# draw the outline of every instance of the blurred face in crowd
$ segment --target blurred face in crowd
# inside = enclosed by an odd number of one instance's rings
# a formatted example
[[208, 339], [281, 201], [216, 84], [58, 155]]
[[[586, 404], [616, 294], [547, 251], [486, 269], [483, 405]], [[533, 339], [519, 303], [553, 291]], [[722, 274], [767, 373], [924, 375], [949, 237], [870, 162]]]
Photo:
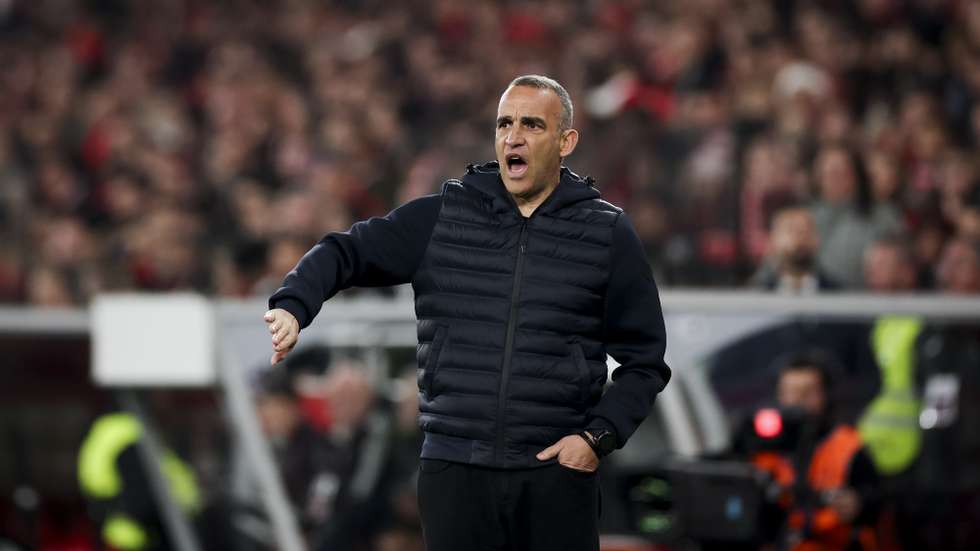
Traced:
[[501, 177], [508, 192], [512, 194], [519, 205], [526, 204], [537, 206], [558, 185], [561, 159], [571, 153], [577, 144], [578, 134], [574, 129], [560, 130], [562, 107], [558, 95], [550, 89], [540, 89], [528, 86], [514, 86], [507, 89], [500, 100], [497, 114], [495, 147], [497, 160], [501, 168]]
[[785, 371], [780, 376], [777, 389], [777, 399], [781, 407], [794, 407], [799, 408], [814, 416], [820, 416], [824, 413], [826, 406], [826, 395], [822, 379], [818, 370], [803, 366]]
[[264, 434], [276, 443], [280, 443], [291, 435], [301, 421], [301, 413], [295, 400], [285, 395], [269, 394], [260, 397], [257, 402], [257, 412]]
[[806, 272], [812, 269], [814, 258], [819, 244], [819, 240], [812, 216], [806, 208], [792, 208], [780, 211], [774, 216], [770, 241], [772, 251], [778, 262], [780, 270], [796, 273]]
[[941, 288], [946, 292], [964, 294], [980, 293], [980, 252], [977, 245], [965, 239], [959, 238], [950, 242], [944, 250], [938, 268], [937, 273]]
[[866, 164], [870, 180], [872, 195], [876, 201], [887, 201], [895, 199], [900, 187], [900, 182], [898, 168], [893, 158], [881, 152], [873, 152], [867, 157]]
[[323, 392], [329, 407], [334, 430], [344, 430], [356, 428], [362, 424], [370, 411], [376, 395], [374, 389], [363, 365], [350, 360], [340, 360], [330, 368], [323, 385]]
[[822, 199], [833, 204], [841, 204], [850, 201], [854, 196], [856, 189], [856, 177], [853, 164], [847, 151], [838, 147], [833, 147], [824, 150], [816, 160], [816, 175], [820, 194]]
[[976, 242], [980, 242], [980, 207], [963, 208], [956, 220], [957, 228], [957, 234], [969, 240]]
[[907, 291], [915, 288], [916, 276], [910, 253], [896, 243], [878, 242], [867, 247], [864, 256], [864, 272], [866, 289], [876, 292], [888, 292]]
[[43, 307], [70, 307], [74, 305], [72, 294], [63, 275], [56, 270], [49, 268], [42, 267], [33, 271], [27, 282], [27, 299], [30, 304]]

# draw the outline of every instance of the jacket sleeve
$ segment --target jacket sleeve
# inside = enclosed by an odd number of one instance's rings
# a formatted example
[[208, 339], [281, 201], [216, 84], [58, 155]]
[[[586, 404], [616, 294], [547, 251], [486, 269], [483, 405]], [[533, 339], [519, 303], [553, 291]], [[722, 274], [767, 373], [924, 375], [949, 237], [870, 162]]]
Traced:
[[422, 259], [441, 207], [441, 195], [428, 195], [406, 203], [383, 217], [376, 217], [355, 223], [347, 232], [336, 232], [328, 234], [313, 247], [286, 276], [282, 286], [269, 299], [269, 308], [283, 308], [295, 316], [301, 328], [307, 327], [320, 310], [324, 302], [340, 291], [354, 286], [371, 287], [396, 285], [410, 282]]
[[657, 394], [661, 392], [670, 378], [671, 372], [664, 360], [666, 341], [665, 328], [657, 286], [639, 238], [625, 214], [621, 214], [614, 229], [611, 276], [605, 299], [604, 326], [604, 340], [608, 354], [621, 365], [612, 374], [612, 383], [591, 413], [589, 426], [606, 428], [616, 434], [617, 448], [621, 448], [640, 424], [649, 414]]

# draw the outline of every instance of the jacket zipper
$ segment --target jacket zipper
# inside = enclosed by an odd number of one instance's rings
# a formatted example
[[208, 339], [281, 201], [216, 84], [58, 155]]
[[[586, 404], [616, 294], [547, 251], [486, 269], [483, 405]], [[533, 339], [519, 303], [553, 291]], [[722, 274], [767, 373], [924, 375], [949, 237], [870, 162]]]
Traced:
[[497, 440], [495, 450], [495, 459], [497, 463], [501, 463], [504, 443], [503, 432], [503, 420], [506, 391], [513, 352], [513, 344], [516, 327], [517, 315], [522, 276], [526, 250], [527, 218], [523, 218], [519, 239], [519, 245], [511, 297], [511, 303], [507, 327], [503, 364], [498, 392], [497, 426], [496, 430]]

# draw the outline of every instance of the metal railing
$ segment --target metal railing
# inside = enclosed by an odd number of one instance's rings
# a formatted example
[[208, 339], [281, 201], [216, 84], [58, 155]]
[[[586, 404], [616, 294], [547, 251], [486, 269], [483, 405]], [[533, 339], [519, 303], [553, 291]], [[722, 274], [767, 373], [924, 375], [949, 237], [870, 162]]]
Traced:
[[[980, 321], [980, 296], [829, 294], [813, 296], [792, 296], [741, 291], [667, 290], [661, 297], [667, 324], [668, 340], [667, 359], [679, 384], [670, 384], [655, 403], [658, 413], [662, 416], [671, 448], [682, 455], [692, 455], [725, 442], [725, 416], [704, 377], [704, 372], [690, 368], [706, 353], [749, 334], [790, 318], [809, 317], [871, 320], [885, 315], [908, 315], [947, 321]], [[272, 351], [262, 315], [267, 308], [264, 299], [247, 300], [214, 300], [215, 316], [219, 338], [218, 380], [228, 404], [229, 421], [237, 438], [247, 445], [255, 473], [280, 549], [295, 550], [303, 548], [297, 526], [251, 404], [244, 371], [259, 359], [267, 360]], [[385, 349], [416, 346], [414, 305], [408, 292], [400, 292], [395, 299], [361, 296], [354, 298], [338, 297], [326, 303], [314, 323], [302, 333], [301, 343], [322, 341], [333, 345], [368, 349], [375, 376], [387, 371]], [[87, 309], [41, 309], [13, 306], [0, 308], [0, 335], [90, 335], [91, 327]], [[688, 396], [685, 402], [681, 385]]]

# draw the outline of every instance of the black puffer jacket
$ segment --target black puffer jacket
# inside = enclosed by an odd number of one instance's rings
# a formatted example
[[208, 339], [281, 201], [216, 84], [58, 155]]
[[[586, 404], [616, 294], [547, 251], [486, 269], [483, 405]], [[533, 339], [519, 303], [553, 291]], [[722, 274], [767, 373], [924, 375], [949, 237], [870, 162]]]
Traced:
[[[534, 455], [563, 437], [588, 426], [602, 426], [614, 431], [621, 447], [643, 419], [671, 374], [663, 360], [665, 336], [657, 290], [637, 236], [620, 209], [602, 200], [590, 182], [563, 168], [559, 187], [526, 219], [502, 184], [496, 162], [470, 167], [462, 180], [449, 180], [440, 194], [415, 200], [383, 217], [355, 224], [349, 232], [330, 234], [308, 253], [269, 302], [270, 306], [286, 308], [306, 327], [326, 299], [345, 287], [411, 282], [415, 291], [419, 342], [420, 426], [426, 434], [421, 456], [511, 469], [543, 465]], [[622, 364], [613, 374], [614, 383], [604, 395], [607, 353]]]

